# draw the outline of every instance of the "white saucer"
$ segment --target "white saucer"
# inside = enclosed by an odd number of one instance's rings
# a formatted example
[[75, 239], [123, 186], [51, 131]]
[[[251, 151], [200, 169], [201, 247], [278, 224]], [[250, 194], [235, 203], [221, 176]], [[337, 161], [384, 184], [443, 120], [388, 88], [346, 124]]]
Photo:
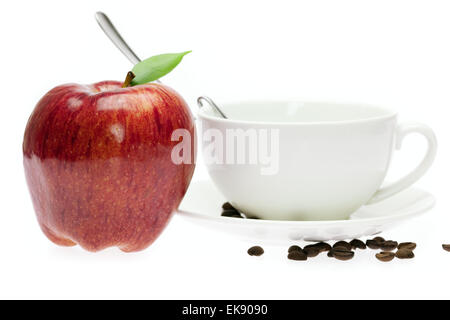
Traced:
[[221, 217], [221, 206], [226, 200], [211, 181], [192, 181], [187, 193], [178, 210], [178, 215], [186, 218], [191, 222], [234, 235], [254, 240], [258, 239], [276, 242], [291, 240], [319, 241], [352, 239], [377, 234], [428, 210], [434, 206], [435, 200], [431, 194], [417, 188], [410, 188], [386, 200], [375, 204], [362, 207], [351, 216], [349, 220], [323, 221], [286, 221], [245, 219]]

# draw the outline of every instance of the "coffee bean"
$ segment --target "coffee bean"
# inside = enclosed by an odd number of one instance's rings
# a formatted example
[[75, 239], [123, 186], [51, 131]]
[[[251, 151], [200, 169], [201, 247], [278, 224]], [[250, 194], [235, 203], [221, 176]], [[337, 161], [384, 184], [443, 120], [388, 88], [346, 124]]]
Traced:
[[259, 246], [254, 246], [250, 248], [249, 248], [247, 252], [250, 256], [261, 256], [264, 252], [263, 248]]
[[225, 202], [222, 206], [223, 209], [226, 210], [233, 210], [237, 211], [236, 210], [229, 202]]
[[443, 244], [442, 246], [445, 251], [449, 251], [450, 253], [450, 244]]
[[379, 242], [372, 240], [367, 240], [366, 243], [367, 247], [371, 248], [369, 249], [373, 249], [375, 250], [380, 249], [380, 245], [381, 246]]
[[339, 260], [346, 261], [352, 259], [354, 256], [354, 252], [350, 250], [341, 249], [339, 249], [343, 247], [339, 247], [331, 250], [332, 253], [334, 257], [335, 258]]
[[355, 239], [351, 241], [350, 244], [352, 247], [352, 249], [361, 249], [363, 250], [367, 248], [366, 244], [362, 241], [358, 239]]
[[337, 242], [333, 245], [333, 249], [339, 248], [341, 249], [345, 249], [349, 251], [352, 249], [352, 245], [347, 242], [343, 241], [339, 241]]
[[331, 250], [332, 249], [331, 245], [327, 244], [329, 243], [322, 242], [321, 242], [311, 245], [315, 247], [321, 252], [326, 252]]
[[239, 214], [232, 214], [234, 215], [225, 216], [228, 217], [235, 218], [239, 218], [243, 219], [243, 217]]
[[398, 242], [390, 240], [388, 241], [383, 241], [385, 242], [381, 243], [380, 248], [384, 251], [392, 251], [398, 248]]
[[303, 251], [293, 250], [295, 251], [291, 251], [288, 255], [288, 259], [292, 260], [303, 261], [307, 260], [307, 256]]
[[[317, 243], [305, 246], [303, 250], [306, 252], [308, 251], [311, 257], [316, 256], [322, 252], [326, 252], [332, 249], [332, 248], [328, 243], [320, 242], [318, 243]], [[317, 250], [317, 255], [316, 253]]]
[[403, 242], [405, 243], [400, 243], [397, 248], [400, 249], [405, 249], [414, 250], [416, 247], [416, 243], [410, 242]]
[[334, 256], [333, 251], [333, 249], [332, 249], [328, 251], [327, 256], [331, 258], [335, 257]]
[[221, 216], [225, 217], [242, 218], [241, 214], [237, 211], [233, 210], [224, 210], [221, 215]]
[[400, 259], [409, 259], [414, 258], [415, 255], [414, 254], [412, 250], [404, 249], [400, 249], [396, 252], [395, 256]]
[[372, 240], [376, 242], [381, 243], [387, 241], [382, 237], [376, 237], [372, 239]]
[[319, 249], [313, 246], [307, 246], [302, 250], [306, 253], [307, 257], [315, 257], [320, 253]]
[[289, 253], [293, 251], [302, 251], [302, 248], [297, 245], [291, 245], [293, 246], [289, 247], [288, 252]]
[[393, 252], [381, 252], [376, 254], [376, 258], [381, 261], [386, 262], [392, 261], [394, 259], [395, 255]]

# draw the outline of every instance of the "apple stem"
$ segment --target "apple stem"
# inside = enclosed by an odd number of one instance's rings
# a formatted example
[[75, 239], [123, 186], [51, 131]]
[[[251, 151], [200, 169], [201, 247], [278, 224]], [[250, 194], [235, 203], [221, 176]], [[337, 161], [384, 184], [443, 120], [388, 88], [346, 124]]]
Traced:
[[129, 87], [132, 81], [135, 77], [135, 74], [133, 72], [129, 71], [127, 74], [126, 78], [122, 86], [122, 88], [124, 88]]

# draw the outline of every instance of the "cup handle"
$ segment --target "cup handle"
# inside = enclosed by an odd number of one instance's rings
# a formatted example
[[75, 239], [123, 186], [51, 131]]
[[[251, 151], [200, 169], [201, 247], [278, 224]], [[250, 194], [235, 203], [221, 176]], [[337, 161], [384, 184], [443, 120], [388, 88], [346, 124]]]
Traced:
[[379, 189], [367, 203], [368, 204], [372, 204], [383, 200], [405, 189], [413, 184], [425, 174], [432, 164], [435, 158], [437, 149], [437, 142], [436, 137], [432, 129], [425, 125], [418, 123], [404, 123], [397, 126], [395, 137], [396, 141], [395, 146], [398, 151], [401, 148], [402, 142], [405, 136], [413, 132], [422, 134], [427, 139], [428, 147], [427, 152], [421, 163], [410, 173], [399, 180], [384, 187]]

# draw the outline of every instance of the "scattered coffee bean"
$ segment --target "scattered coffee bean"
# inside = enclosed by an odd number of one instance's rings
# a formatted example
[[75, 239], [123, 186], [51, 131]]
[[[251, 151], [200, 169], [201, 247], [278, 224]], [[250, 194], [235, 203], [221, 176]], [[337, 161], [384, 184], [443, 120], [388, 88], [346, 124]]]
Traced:
[[442, 246], [445, 251], [449, 251], [450, 253], [450, 244], [443, 244]]
[[341, 249], [339, 249], [343, 247], [339, 247], [331, 250], [330, 252], [332, 252], [334, 258], [338, 259], [339, 260], [346, 261], [352, 259], [354, 256], [354, 252], [350, 250]]
[[380, 248], [384, 251], [392, 251], [398, 248], [398, 242], [390, 240], [389, 241], [385, 241], [381, 243]]
[[241, 214], [237, 211], [233, 210], [224, 210], [221, 215], [221, 216], [225, 217], [242, 218]]
[[[368, 247], [372, 249], [381, 249], [382, 251], [376, 254], [376, 258], [383, 262], [387, 262], [391, 261], [396, 257], [399, 259], [411, 259], [415, 257], [413, 250], [417, 247], [416, 243], [410, 242], [405, 242], [398, 244], [398, 242], [391, 240], [386, 240], [381, 237], [375, 237], [375, 238], [367, 240], [366, 243], [358, 239], [354, 239], [349, 243], [345, 241], [338, 241], [332, 246], [325, 242], [320, 242], [308, 245], [303, 248], [297, 245], [293, 245], [288, 248], [288, 259], [292, 260], [303, 261], [307, 260], [308, 258], [315, 257], [322, 252], [327, 252], [327, 256], [331, 258], [335, 258], [339, 260], [346, 261], [354, 258], [355, 253], [352, 249], [365, 249]], [[253, 246], [247, 251], [250, 256], [261, 256], [264, 252], [263, 248], [259, 246]], [[238, 211], [234, 209], [224, 209], [222, 215], [229, 217], [242, 217]], [[450, 252], [450, 244], [442, 244], [443, 249]], [[230, 208], [225, 202], [224, 207]], [[398, 249], [395, 253], [391, 251]]]
[[351, 241], [350, 244], [352, 247], [352, 249], [361, 249], [363, 250], [367, 248], [366, 244], [362, 241], [358, 239], [355, 239]]
[[392, 261], [394, 259], [395, 255], [393, 252], [381, 252], [376, 254], [376, 258], [381, 261], [386, 262]]
[[233, 210], [237, 211], [236, 210], [229, 202], [225, 202], [222, 206], [223, 209], [226, 210]]
[[250, 248], [249, 248], [247, 252], [250, 256], [261, 256], [264, 252], [263, 248], [259, 246], [254, 246]]
[[221, 215], [225, 217], [238, 218], [243, 218], [241, 215], [237, 214], [234, 214], [230, 215]]
[[367, 247], [371, 249], [378, 250], [376, 249], [380, 249], [381, 244], [378, 242], [374, 240], [367, 240], [366, 243]]
[[313, 245], [309, 246], [306, 246], [303, 250], [307, 257], [316, 257], [320, 252], [318, 248], [317, 248]]
[[400, 259], [409, 259], [414, 258], [415, 255], [414, 254], [412, 250], [406, 249], [401, 249], [396, 252], [395, 256]]
[[311, 245], [317, 248], [320, 252], [326, 252], [331, 250], [332, 249], [331, 245], [327, 244], [329, 243], [322, 242], [318, 242], [318, 243]]
[[302, 251], [302, 248], [297, 245], [291, 245], [293, 246], [289, 247], [288, 252], [289, 253], [293, 251]]
[[376, 242], [381, 243], [386, 241], [384, 238], [380, 237], [376, 237], [372, 239], [372, 240]]
[[339, 241], [337, 242], [333, 245], [333, 249], [338, 249], [336, 248], [345, 249], [349, 251], [352, 249], [352, 245], [350, 243], [343, 241]]
[[414, 250], [416, 247], [416, 243], [410, 242], [403, 242], [405, 243], [401, 243], [398, 245], [398, 249], [405, 249]]
[[307, 255], [303, 251], [293, 250], [295, 251], [291, 251], [288, 255], [288, 259], [292, 260], [303, 261], [307, 260]]

